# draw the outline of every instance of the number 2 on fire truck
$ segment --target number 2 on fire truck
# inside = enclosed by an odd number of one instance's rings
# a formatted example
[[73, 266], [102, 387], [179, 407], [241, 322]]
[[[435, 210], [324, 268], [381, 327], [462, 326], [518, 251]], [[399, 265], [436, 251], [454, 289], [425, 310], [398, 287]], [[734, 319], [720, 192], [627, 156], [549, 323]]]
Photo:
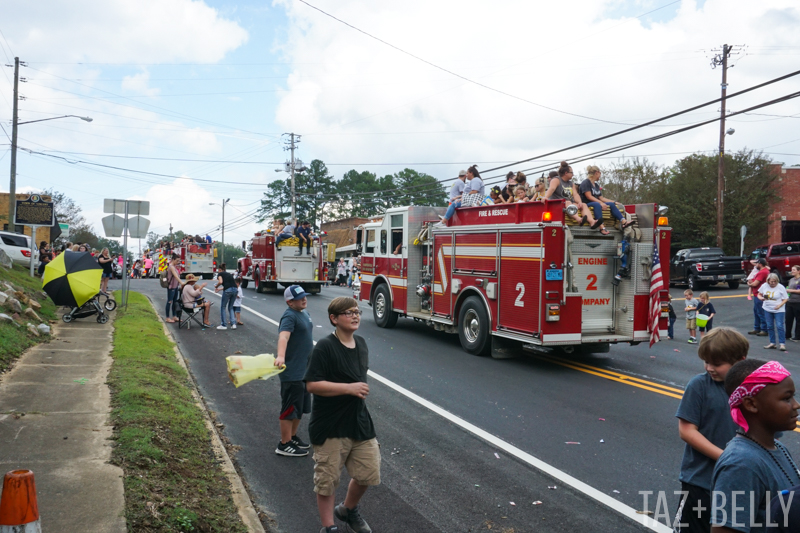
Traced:
[[516, 299], [515, 298], [515, 303], [514, 305], [518, 307], [524, 307], [524, 303], [522, 299], [525, 293], [525, 288], [524, 284], [520, 282], [516, 286], [516, 291], [520, 291]]

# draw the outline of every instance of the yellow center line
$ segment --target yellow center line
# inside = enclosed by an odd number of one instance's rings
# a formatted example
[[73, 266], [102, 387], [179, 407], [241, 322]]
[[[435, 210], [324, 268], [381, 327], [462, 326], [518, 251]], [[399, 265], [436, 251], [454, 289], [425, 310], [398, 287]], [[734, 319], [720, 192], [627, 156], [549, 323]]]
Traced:
[[[676, 399], [682, 399], [683, 395], [683, 390], [663, 385], [639, 378], [634, 377], [585, 364], [571, 361], [569, 362], [546, 356], [540, 355], [533, 355], [532, 357], [554, 364], [606, 379], [653, 392]], [[800, 433], [800, 428], [795, 428], [794, 431]]]

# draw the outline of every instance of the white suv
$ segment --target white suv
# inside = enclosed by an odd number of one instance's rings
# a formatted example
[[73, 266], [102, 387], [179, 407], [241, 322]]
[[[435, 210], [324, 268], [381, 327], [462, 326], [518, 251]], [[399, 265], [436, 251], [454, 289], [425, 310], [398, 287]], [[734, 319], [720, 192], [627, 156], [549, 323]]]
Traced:
[[31, 238], [26, 235], [4, 231], [0, 231], [0, 248], [11, 258], [13, 262], [29, 268], [31, 259], [31, 255], [33, 255], [33, 259], [38, 265], [38, 250], [35, 244], [31, 250]]

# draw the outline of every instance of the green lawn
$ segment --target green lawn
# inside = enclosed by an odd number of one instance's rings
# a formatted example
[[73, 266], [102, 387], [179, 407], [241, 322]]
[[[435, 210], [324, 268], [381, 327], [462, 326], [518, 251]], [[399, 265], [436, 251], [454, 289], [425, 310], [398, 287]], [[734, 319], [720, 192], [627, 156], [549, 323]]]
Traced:
[[[27, 348], [38, 343], [49, 341], [50, 336], [41, 336], [37, 337], [28, 332], [24, 326], [28, 321], [23, 319], [21, 328], [9, 323], [0, 323], [0, 371], [4, 370]], [[38, 301], [42, 306], [39, 316], [46, 321], [57, 318], [56, 313], [57, 307], [49, 300], [34, 295], [41, 290], [41, 278], [31, 278], [28, 269], [15, 264], [11, 271], [0, 267], [0, 281], [8, 281], [17, 288], [21, 288], [25, 293]], [[0, 312], [11, 315], [8, 309], [0, 307]], [[0, 291], [6, 291], [5, 287], [0, 284]]]
[[172, 342], [165, 336], [163, 329], [148, 300], [140, 293], [130, 292], [128, 309], [118, 309], [114, 335], [113, 364], [108, 380], [112, 390], [112, 421], [115, 427], [116, 444], [112, 461], [123, 468], [127, 524], [130, 531], [143, 532], [246, 532], [232, 500], [229, 482], [215, 460], [210, 435], [201, 413], [190, 392], [188, 375], [176, 360]]

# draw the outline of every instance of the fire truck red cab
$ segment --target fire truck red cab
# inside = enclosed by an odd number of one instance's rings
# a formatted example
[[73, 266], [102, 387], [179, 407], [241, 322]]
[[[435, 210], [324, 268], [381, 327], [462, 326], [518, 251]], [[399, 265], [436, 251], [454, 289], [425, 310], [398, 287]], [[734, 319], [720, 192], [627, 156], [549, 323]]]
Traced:
[[243, 242], [243, 247], [247, 250], [247, 255], [238, 261], [237, 269], [242, 277], [242, 287], [247, 288], [249, 284], [253, 283], [258, 293], [275, 293], [286, 287], [295, 284], [301, 285], [307, 293], [316, 294], [320, 292], [325, 279], [320, 277], [323, 270], [323, 261], [319, 241], [315, 240], [312, 246], [312, 255], [307, 255], [305, 248], [301, 256], [297, 254], [297, 245], [291, 245], [284, 242], [279, 246], [275, 245], [276, 236], [270, 232], [258, 232], [249, 243]]
[[[610, 233], [607, 237], [594, 230], [565, 223], [564, 202], [560, 200], [458, 209], [447, 225], [433, 224], [444, 209], [416, 206], [388, 209], [382, 221], [360, 226], [362, 287], [361, 300], [370, 302], [376, 323], [381, 327], [393, 327], [400, 316], [422, 321], [438, 330], [458, 334], [465, 352], [506, 357], [521, 343], [532, 349], [595, 352], [607, 351], [610, 343], [628, 342], [634, 344], [650, 339], [648, 327], [651, 264], [655, 237], [659, 245], [659, 259], [665, 265], [669, 264], [670, 234], [664, 209], [652, 204], [630, 205], [624, 209], [637, 224], [623, 231], [605, 220]], [[663, 303], [658, 324], [662, 336], [666, 336], [667, 319], [666, 296], [669, 285], [668, 268], [663, 268]]]

